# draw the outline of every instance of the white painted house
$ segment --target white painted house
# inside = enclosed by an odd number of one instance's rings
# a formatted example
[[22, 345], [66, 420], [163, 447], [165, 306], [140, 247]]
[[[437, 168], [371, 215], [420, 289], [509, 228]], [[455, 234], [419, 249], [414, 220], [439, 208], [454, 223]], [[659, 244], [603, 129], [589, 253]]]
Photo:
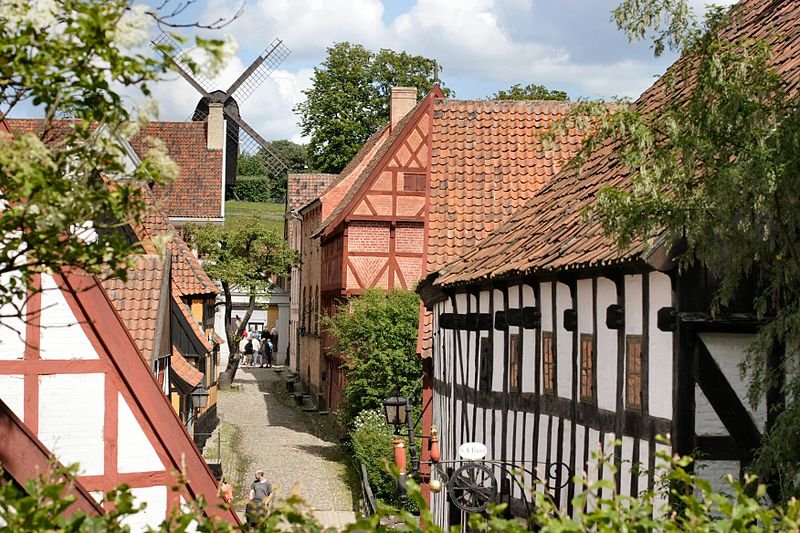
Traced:
[[[604, 234], [598, 220], [580, 216], [603, 185], [625, 185], [629, 173], [610, 146], [601, 146], [577, 169], [562, 171], [507, 222], [459, 260], [428, 276], [418, 290], [433, 316], [433, 371], [426, 381], [432, 393], [431, 423], [439, 429], [442, 462], [457, 461], [460, 444], [477, 441], [487, 445], [486, 459], [538, 472], [558, 506], [573, 514], [571, 499], [578, 489], [568, 478], [585, 472], [591, 480], [612, 478], [609, 469], [598, 469], [592, 451], [614, 456], [620, 470], [613, 478], [620, 493], [634, 495], [655, 484], [657, 450], [682, 454], [699, 453], [700, 473], [721, 487], [722, 474], [742, 475], [772, 418], [772, 408], [783, 401], [775, 389], [755, 409], [749, 406], [738, 368], [747, 346], [760, 326], [745, 295], [713, 317], [709, 308], [717, 283], [704, 269], [678, 272], [671, 260], [677, 243], [664, 239], [649, 245], [640, 241], [623, 250]], [[731, 39], [747, 36], [767, 39], [773, 46], [775, 66], [794, 88], [800, 80], [800, 67], [782, 59], [800, 41], [800, 3], [749, 0], [739, 5], [737, 22], [724, 30]], [[523, 474], [521, 488], [496, 463], [487, 463], [498, 482], [499, 501], [508, 502], [513, 513], [524, 517], [530, 509], [532, 473]], [[465, 523], [446, 486], [429, 497], [438, 523], [443, 526]], [[633, 104], [652, 111], [665, 103], [664, 81], [657, 82]], [[423, 482], [447, 479], [435, 470]], [[670, 437], [670, 445], [658, 443], [656, 436]], [[431, 434], [427, 424], [422, 435]]]

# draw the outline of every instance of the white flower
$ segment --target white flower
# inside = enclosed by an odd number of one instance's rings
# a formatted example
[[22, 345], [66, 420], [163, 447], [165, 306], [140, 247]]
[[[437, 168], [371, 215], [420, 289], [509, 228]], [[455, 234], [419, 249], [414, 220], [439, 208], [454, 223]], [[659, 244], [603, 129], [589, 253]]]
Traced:
[[0, 0], [0, 18], [8, 27], [16, 29], [23, 26], [29, 26], [38, 31], [57, 25], [56, 14], [59, 12], [55, 0], [34, 0], [30, 1], [10, 0]]
[[148, 14], [148, 6], [141, 4], [137, 4], [127, 10], [115, 27], [111, 39], [119, 49], [129, 49], [142, 45], [147, 42], [150, 28], [152, 21]]

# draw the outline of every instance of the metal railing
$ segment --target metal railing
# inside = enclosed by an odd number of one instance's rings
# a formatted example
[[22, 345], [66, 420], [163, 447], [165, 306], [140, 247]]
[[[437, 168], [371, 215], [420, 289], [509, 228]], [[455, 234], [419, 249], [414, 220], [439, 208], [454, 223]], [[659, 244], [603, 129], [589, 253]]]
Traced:
[[362, 511], [364, 516], [371, 516], [376, 512], [377, 504], [372, 490], [369, 481], [366, 468], [364, 464], [360, 462], [360, 478], [362, 501]]

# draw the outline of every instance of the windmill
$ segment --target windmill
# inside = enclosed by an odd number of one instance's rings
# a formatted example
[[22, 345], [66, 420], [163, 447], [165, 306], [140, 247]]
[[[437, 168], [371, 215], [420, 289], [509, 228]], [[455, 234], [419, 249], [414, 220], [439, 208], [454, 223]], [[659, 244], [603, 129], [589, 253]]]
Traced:
[[264, 166], [269, 172], [276, 174], [289, 168], [285, 162], [270, 149], [270, 143], [261, 137], [240, 115], [239, 104], [248, 98], [272, 73], [285, 59], [291, 51], [277, 37], [253, 62], [226, 91], [214, 89], [211, 80], [201, 74], [192, 74], [187, 62], [185, 54], [175, 40], [164, 31], [150, 43], [155, 48], [172, 62], [178, 73], [193, 87], [200, 93], [201, 97], [191, 118], [194, 121], [206, 121], [208, 116], [209, 103], [221, 103], [227, 123], [226, 158], [226, 191], [230, 192], [236, 180], [238, 155], [241, 153], [259, 157]]

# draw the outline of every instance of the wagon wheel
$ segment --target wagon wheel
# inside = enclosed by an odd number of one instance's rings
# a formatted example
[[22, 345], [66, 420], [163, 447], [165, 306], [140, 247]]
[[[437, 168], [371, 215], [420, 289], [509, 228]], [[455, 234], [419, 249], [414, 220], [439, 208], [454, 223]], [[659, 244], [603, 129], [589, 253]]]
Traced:
[[469, 513], [476, 513], [484, 510], [494, 501], [497, 494], [497, 481], [491, 469], [483, 464], [475, 463], [467, 463], [455, 470], [448, 482], [448, 492], [451, 500], [458, 508]]

